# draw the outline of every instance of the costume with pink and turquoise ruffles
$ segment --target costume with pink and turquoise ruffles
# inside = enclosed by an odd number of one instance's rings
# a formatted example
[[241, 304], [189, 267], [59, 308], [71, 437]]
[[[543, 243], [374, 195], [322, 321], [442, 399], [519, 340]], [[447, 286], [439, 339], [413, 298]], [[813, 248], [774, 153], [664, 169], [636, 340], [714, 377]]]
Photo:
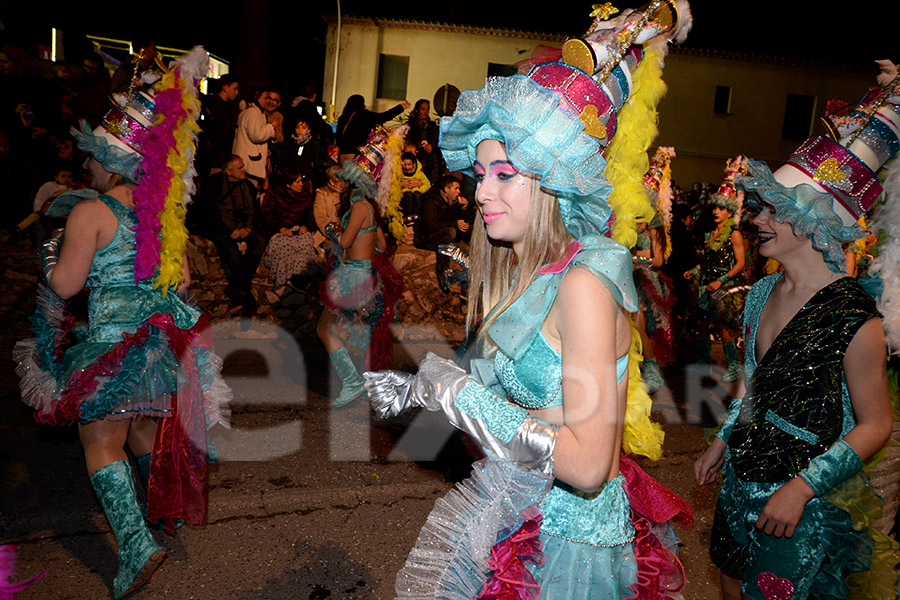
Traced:
[[[601, 598], [665, 599], [677, 597], [685, 582], [683, 568], [676, 554], [677, 542], [669, 521], [689, 528], [693, 522], [693, 510], [682, 498], [646, 474], [632, 459], [621, 453], [618, 475], [591, 494], [489, 455], [475, 464], [471, 476], [437, 502], [397, 579], [398, 598], [446, 598], [456, 600], [533, 600], [544, 599], [585, 600]], [[529, 409], [535, 398], [552, 398], [561, 381], [561, 356], [539, 343], [540, 328], [554, 301], [563, 277], [572, 266], [587, 269], [606, 285], [615, 299], [629, 311], [637, 307], [629, 250], [605, 236], [585, 236], [570, 246], [564, 260], [541, 269], [533, 283], [489, 328], [490, 337], [514, 368], [497, 371], [493, 357], [471, 360], [471, 377], [500, 396]], [[531, 376], [516, 381], [519, 362]]]
[[36, 312], [31, 317], [33, 337], [17, 343], [14, 352], [23, 401], [36, 410], [35, 419], [42, 424], [61, 425], [143, 416], [161, 417], [154, 442], [147, 512], [148, 519], [171, 525], [179, 518], [195, 524], [206, 522], [208, 463], [207, 428], [217, 423], [227, 424], [227, 407], [231, 392], [220, 376], [221, 361], [213, 352], [210, 328], [199, 310], [183, 302], [173, 290], [165, 296], [152, 286], [152, 279], [136, 281], [134, 272], [136, 212], [108, 195], [98, 196], [119, 221], [112, 241], [95, 254], [85, 286], [89, 289], [87, 322], [78, 324], [68, 305], [45, 285], [39, 284]]

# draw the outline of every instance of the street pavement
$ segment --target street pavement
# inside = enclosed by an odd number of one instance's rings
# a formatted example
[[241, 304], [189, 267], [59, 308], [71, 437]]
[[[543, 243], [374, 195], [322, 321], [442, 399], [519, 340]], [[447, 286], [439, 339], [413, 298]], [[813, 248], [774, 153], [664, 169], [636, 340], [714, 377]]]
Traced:
[[[224, 375], [235, 393], [231, 430], [215, 429], [211, 434], [221, 457], [210, 473], [208, 525], [183, 527], [176, 535], [154, 534], [169, 556], [149, 584], [132, 596], [135, 600], [174, 599], [232, 600], [295, 599], [393, 599], [394, 579], [435, 501], [467, 474], [474, 455], [463, 439], [431, 414], [419, 414], [386, 423], [376, 421], [363, 401], [337, 412], [328, 409], [333, 373], [317, 340], [297, 341], [269, 323], [256, 321], [242, 324], [224, 323], [215, 331], [217, 351], [225, 360]], [[115, 541], [87, 480], [76, 429], [38, 426], [19, 398], [10, 352], [14, 337], [7, 333], [3, 338], [0, 366], [0, 543], [17, 547], [19, 580], [46, 571], [46, 575], [19, 595], [19, 599], [107, 599], [116, 568]], [[692, 503], [697, 521], [691, 531], [676, 529], [687, 579], [684, 599], [718, 598], [717, 573], [708, 560], [707, 549], [715, 489], [696, 487], [691, 466], [705, 447], [702, 425], [714, 424], [728, 392], [715, 376], [702, 378], [695, 369], [674, 367], [664, 370], [668, 385], [654, 395], [654, 418], [662, 423], [666, 434], [664, 458], [655, 462], [639, 458], [642, 468]], [[396, 344], [394, 367], [412, 370], [428, 349], [448, 357], [452, 349], [441, 341]]]

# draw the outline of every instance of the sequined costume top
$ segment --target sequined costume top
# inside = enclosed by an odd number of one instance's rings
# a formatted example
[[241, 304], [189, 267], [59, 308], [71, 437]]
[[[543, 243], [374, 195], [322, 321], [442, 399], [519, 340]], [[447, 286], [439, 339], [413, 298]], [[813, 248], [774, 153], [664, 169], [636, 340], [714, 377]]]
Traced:
[[[724, 226], [722, 231], [717, 238], [713, 238], [714, 231], [707, 234], [699, 275], [699, 282], [700, 290], [704, 290], [708, 284], [726, 275], [729, 270], [735, 266], [734, 248], [731, 240], [731, 236], [736, 227], [732, 221]], [[728, 278], [727, 282], [723, 280], [723, 285], [731, 284], [735, 278]]]
[[136, 212], [110, 196], [100, 195], [99, 199], [110, 209], [119, 221], [113, 239], [95, 254], [85, 286], [90, 290], [88, 302], [88, 342], [107, 342], [112, 343], [120, 341], [123, 333], [133, 333], [137, 327], [153, 314], [162, 313], [171, 315], [177, 327], [188, 330], [195, 325], [201, 314], [199, 310], [183, 303], [173, 291], [164, 296], [153, 287], [153, 278], [136, 282], [134, 273]]
[[[741, 317], [745, 299], [745, 286], [740, 286], [743, 274], [739, 273], [733, 277], [726, 274], [735, 266], [735, 252], [731, 237], [737, 228], [730, 217], [719, 234], [713, 238], [713, 231], [708, 234], [705, 243], [699, 274], [697, 278], [698, 306], [711, 317], [733, 329], [740, 329]], [[721, 282], [720, 288], [712, 292], [706, 290], [707, 286], [717, 279]]]
[[[497, 380], [508, 398], [526, 408], [531, 409], [562, 405], [562, 362], [560, 354], [548, 345], [540, 329], [555, 300], [563, 278], [571, 267], [586, 268], [605, 284], [619, 304], [633, 310], [636, 302], [630, 253], [622, 245], [600, 236], [571, 244], [564, 259], [540, 270], [535, 280], [516, 302], [504, 311], [487, 331], [498, 346], [493, 362]], [[540, 532], [568, 540], [603, 546], [627, 543], [635, 536], [621, 475], [590, 495], [557, 480], [539, 507], [543, 518]], [[620, 382], [627, 372], [628, 354], [617, 360], [617, 377]]]
[[756, 363], [755, 341], [759, 317], [766, 300], [781, 274], [773, 274], [760, 281], [749, 294], [745, 322], [747, 391], [729, 441], [731, 457], [737, 476], [746, 481], [773, 482], [789, 480], [807, 467], [811, 459], [821, 454], [855, 426], [852, 407], [843, 373], [843, 358], [849, 344], [860, 327], [870, 319], [879, 317], [875, 303], [855, 280], [847, 278], [838, 279], [817, 292], [779, 333], [766, 354]]

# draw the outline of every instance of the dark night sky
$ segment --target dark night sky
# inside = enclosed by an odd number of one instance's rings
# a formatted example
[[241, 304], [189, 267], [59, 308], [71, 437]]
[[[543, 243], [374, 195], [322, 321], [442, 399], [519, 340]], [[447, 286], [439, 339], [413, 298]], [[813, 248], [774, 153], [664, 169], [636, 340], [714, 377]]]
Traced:
[[[323, 12], [336, 13], [337, 0], [322, 2], [307, 0], [240, 0], [234, 4], [217, 0], [189, 0], [185, 2], [157, 4], [152, 10], [142, 3], [98, 0], [88, 3], [70, 2], [56, 10], [35, 13], [33, 4], [19, 0], [0, 0], [0, 19], [6, 31], [0, 32], [6, 39], [40, 36], [48, 37], [49, 26], [64, 27], [68, 39], [77, 38], [81, 32], [118, 37], [154, 36], [158, 44], [187, 47], [200, 43], [215, 54], [233, 62], [242, 44], [263, 44], [266, 40], [240, 34], [241, 6], [268, 7], [270, 32], [269, 54], [273, 61], [286, 60], [297, 62], [298, 57], [313, 55], [324, 47]], [[719, 0], [696, 0], [691, 4], [694, 25], [685, 46], [692, 48], [730, 50], [755, 54], [868, 63], [884, 57], [900, 63], [900, 2], [882, 2], [870, 10], [827, 11], [822, 3], [787, 1], [726, 2]], [[544, 12], [524, 11], [525, 3], [496, 2], [487, 4], [482, 0], [447, 0], [416, 2], [373, 2], [369, 0], [341, 0], [342, 13], [346, 16], [377, 16], [542, 31], [576, 36], [584, 32], [590, 23], [591, 2], [565, 2], [562, 8]], [[641, 1], [612, 2], [620, 7], [643, 5]], [[177, 14], [159, 9], [177, 5], [185, 8]]]

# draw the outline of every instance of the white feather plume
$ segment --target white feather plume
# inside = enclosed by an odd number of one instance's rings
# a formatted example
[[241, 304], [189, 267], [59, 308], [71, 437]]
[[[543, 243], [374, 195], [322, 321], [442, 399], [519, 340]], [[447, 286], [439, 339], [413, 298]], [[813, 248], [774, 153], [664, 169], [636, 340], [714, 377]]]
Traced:
[[887, 342], [893, 354], [900, 354], [900, 159], [895, 158], [884, 165], [884, 199], [877, 207], [870, 221], [873, 231], [883, 236], [877, 254], [870, 267], [870, 272], [880, 277], [883, 284], [883, 291], [878, 303], [879, 310], [883, 315], [883, 323]]
[[[199, 118], [199, 84], [209, 73], [209, 53], [201, 46], [195, 46], [188, 52], [172, 60], [168, 66], [171, 71], [177, 70], [179, 77], [185, 81], [185, 94], [193, 97], [196, 101], [197, 111], [189, 115], [189, 119], [196, 123]], [[197, 133], [192, 130], [191, 135], [193, 142], [193, 146], [188, 152], [186, 170], [180, 175], [185, 187], [183, 198], [185, 206], [190, 203], [196, 191], [196, 170], [194, 162], [196, 144], [198, 139]]]
[[891, 83], [897, 76], [898, 72], [898, 67], [891, 60], [875, 60], [876, 64], [880, 67], [881, 73], [875, 78], [881, 87], [884, 87]]

